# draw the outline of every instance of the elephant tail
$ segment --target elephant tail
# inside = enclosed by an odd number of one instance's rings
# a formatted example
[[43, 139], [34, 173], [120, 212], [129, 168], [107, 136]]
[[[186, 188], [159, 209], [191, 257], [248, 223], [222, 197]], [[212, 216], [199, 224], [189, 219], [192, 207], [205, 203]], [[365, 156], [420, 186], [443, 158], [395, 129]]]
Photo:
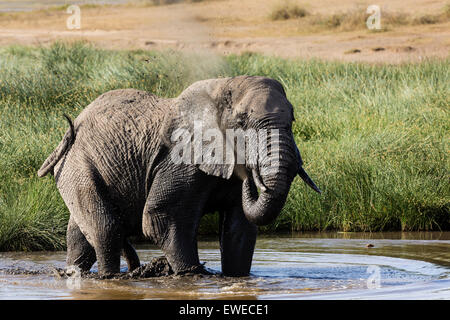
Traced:
[[62, 140], [56, 149], [52, 153], [45, 161], [37, 173], [39, 177], [43, 177], [53, 170], [54, 167], [65, 153], [66, 153], [75, 140], [75, 129], [72, 121], [68, 115], [64, 114], [64, 118], [65, 117], [69, 123], [70, 128], [65, 134]]

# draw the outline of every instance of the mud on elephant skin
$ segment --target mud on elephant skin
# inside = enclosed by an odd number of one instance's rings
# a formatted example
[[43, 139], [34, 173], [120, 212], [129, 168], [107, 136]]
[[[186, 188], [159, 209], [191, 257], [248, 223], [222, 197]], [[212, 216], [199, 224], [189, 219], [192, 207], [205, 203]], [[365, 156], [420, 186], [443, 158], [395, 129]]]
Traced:
[[[273, 79], [262, 77], [241, 76], [237, 77], [205, 80], [192, 84], [176, 98], [164, 99], [143, 91], [132, 89], [114, 90], [101, 95], [83, 110], [70, 126], [59, 145], [45, 161], [38, 173], [41, 178], [49, 173], [54, 175], [57, 187], [70, 212], [70, 218], [67, 231], [67, 263], [86, 271], [97, 261], [100, 276], [119, 273], [120, 255], [125, 257], [130, 271], [140, 266], [138, 255], [128, 241], [129, 237], [142, 234], [160, 246], [176, 275], [201, 266], [198, 255], [196, 235], [201, 217], [210, 212], [220, 212], [220, 243], [223, 275], [240, 276], [249, 275], [257, 233], [257, 226], [270, 223], [278, 216], [284, 205], [293, 179], [297, 174], [316, 191], [320, 191], [302, 168], [302, 160], [292, 134], [293, 109], [281, 84]], [[196, 130], [208, 137], [209, 141], [229, 141], [226, 132], [245, 131], [265, 132], [266, 153], [261, 152], [252, 161], [246, 156], [242, 157], [234, 151], [226, 153], [227, 161], [220, 161], [220, 150], [215, 148], [206, 162], [202, 162], [202, 157], [191, 159], [191, 149], [183, 149], [192, 142], [194, 153], [198, 145], [195, 135]], [[183, 161], [174, 161], [174, 156], [183, 154]], [[194, 135], [177, 135], [181, 129]], [[248, 145], [258, 144], [251, 135]], [[180, 151], [180, 138], [187, 138]], [[220, 133], [212, 138], [211, 132]]]

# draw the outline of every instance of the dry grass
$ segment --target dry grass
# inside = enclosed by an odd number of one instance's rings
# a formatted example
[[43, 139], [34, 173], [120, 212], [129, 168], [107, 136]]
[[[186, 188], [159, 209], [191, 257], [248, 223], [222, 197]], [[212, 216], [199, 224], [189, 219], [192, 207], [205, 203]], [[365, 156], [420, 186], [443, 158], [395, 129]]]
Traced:
[[[343, 31], [348, 31], [358, 29], [367, 29], [366, 21], [370, 15], [360, 8], [355, 8], [355, 9], [343, 12], [334, 13], [330, 15], [316, 14], [312, 15], [308, 18], [302, 21], [302, 24], [309, 28], [310, 31], [330, 30]], [[450, 21], [450, 16], [446, 6], [442, 13], [432, 14], [426, 14], [413, 16], [398, 12], [381, 11], [381, 22], [382, 30], [389, 30], [396, 27], [409, 25], [410, 26], [443, 23]]]
[[443, 10], [443, 14], [448, 18], [450, 18], [450, 2], [446, 2], [448, 3], [444, 6]]
[[309, 14], [307, 10], [301, 7], [300, 6], [289, 1], [286, 1], [279, 3], [273, 8], [271, 13], [269, 17], [270, 17], [270, 19], [274, 21], [281, 20], [287, 20], [291, 19], [302, 18], [308, 15]]
[[[206, 0], [144, 0], [142, 1], [138, 1], [137, 4], [144, 5], [156, 5], [154, 6], [167, 5], [181, 3], [194, 3], [208, 1]], [[129, 5], [133, 5], [134, 4], [130, 2]]]

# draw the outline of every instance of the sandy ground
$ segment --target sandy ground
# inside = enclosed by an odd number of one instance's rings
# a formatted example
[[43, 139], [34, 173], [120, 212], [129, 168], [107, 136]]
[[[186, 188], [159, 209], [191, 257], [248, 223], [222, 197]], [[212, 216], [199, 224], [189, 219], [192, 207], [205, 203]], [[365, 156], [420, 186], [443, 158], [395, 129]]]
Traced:
[[[157, 49], [172, 48], [182, 50], [200, 50], [223, 54], [238, 53], [249, 51], [285, 57], [315, 58], [331, 60], [399, 63], [409, 61], [417, 61], [431, 57], [446, 58], [450, 50], [450, 23], [449, 19], [433, 24], [390, 26], [387, 31], [374, 32], [364, 28], [349, 29], [335, 28], [310, 28], [300, 19], [293, 19], [282, 21], [272, 21], [269, 16], [277, 1], [263, 0], [218, 0], [195, 3], [178, 4], [159, 6], [145, 6], [136, 4], [89, 7], [81, 7], [81, 30], [68, 30], [66, 22], [70, 15], [62, 8], [19, 13], [6, 13], [0, 15], [0, 45], [17, 44], [45, 45], [57, 40], [70, 41], [84, 39], [107, 48], [134, 49]], [[444, 9], [445, 1], [425, 0], [400, 1], [396, 0], [357, 1], [343, 0], [317, 0], [303, 7], [314, 16], [337, 14], [348, 12], [365, 12], [369, 4], [375, 3], [381, 7], [381, 22], [383, 27], [383, 13], [400, 13], [412, 17], [427, 14], [439, 14]]]

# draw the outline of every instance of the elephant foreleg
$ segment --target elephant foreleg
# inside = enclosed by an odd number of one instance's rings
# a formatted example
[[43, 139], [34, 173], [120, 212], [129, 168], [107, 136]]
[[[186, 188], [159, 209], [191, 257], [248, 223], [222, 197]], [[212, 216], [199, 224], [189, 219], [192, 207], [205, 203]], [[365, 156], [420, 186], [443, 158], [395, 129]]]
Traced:
[[149, 205], [144, 212], [143, 225], [144, 234], [160, 247], [167, 259], [174, 272], [178, 274], [188, 271], [194, 271], [201, 266], [199, 260], [197, 246], [196, 232], [199, 219], [193, 219], [196, 215], [188, 216], [184, 219], [178, 221], [174, 221], [169, 224], [170, 216], [175, 216], [175, 212], [170, 212], [171, 208], [166, 208], [168, 213], [156, 212]]
[[220, 215], [220, 225], [219, 229], [220, 233], [221, 260], [222, 266], [222, 273], [226, 276], [249, 276], [257, 234], [257, 227], [246, 219], [241, 206], [236, 206], [222, 212]]
[[200, 219], [211, 189], [209, 179], [205, 180], [205, 176], [194, 167], [177, 167], [165, 172], [159, 171], [153, 182], [143, 214], [143, 233], [160, 246], [173, 270], [177, 274], [187, 272], [202, 272], [203, 269], [199, 261], [197, 245], [197, 230]]

